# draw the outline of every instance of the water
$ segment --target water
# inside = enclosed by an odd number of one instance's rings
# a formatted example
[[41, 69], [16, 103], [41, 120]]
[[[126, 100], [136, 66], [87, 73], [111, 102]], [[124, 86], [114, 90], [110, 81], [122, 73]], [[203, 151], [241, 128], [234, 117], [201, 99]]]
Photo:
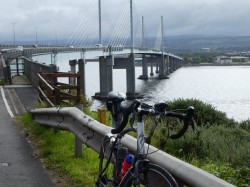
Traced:
[[[151, 78], [148, 80], [136, 80], [136, 91], [144, 94], [144, 101], [151, 103], [162, 101], [167, 101], [180, 98], [193, 98], [198, 99], [212, 105], [217, 109], [226, 113], [228, 117], [231, 117], [238, 121], [245, 120], [250, 118], [250, 85], [247, 80], [250, 80], [250, 66], [231, 66], [215, 67], [203, 66], [201, 67], [183, 67], [171, 74], [169, 79], [161, 80]], [[95, 92], [100, 92], [99, 75], [99, 65], [95, 62], [88, 62], [86, 65], [86, 94], [89, 98], [95, 94]], [[119, 91], [126, 92], [126, 70], [114, 70], [113, 75], [113, 81], [114, 79], [113, 87], [114, 91]], [[58, 66], [60, 67], [60, 71], [69, 71], [68, 59], [73, 59], [79, 57], [66, 57], [63, 55], [58, 56]], [[96, 100], [92, 106], [92, 110], [97, 108], [104, 103], [97, 101]], [[136, 67], [136, 77], [140, 76], [142, 72], [141, 67]]]

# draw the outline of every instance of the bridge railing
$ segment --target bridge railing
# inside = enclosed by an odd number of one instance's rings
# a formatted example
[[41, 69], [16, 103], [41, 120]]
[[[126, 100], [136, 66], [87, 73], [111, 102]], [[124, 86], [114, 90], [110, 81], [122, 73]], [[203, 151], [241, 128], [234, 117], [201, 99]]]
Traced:
[[[28, 57], [32, 57], [33, 55], [50, 54], [64, 53], [75, 52], [81, 52], [86, 53], [95, 51], [98, 52], [98, 56], [104, 56], [112, 54], [115, 55], [123, 54], [127, 54], [131, 53], [131, 47], [129, 47], [117, 45], [118, 46], [104, 46], [100, 47], [92, 46], [78, 47], [68, 46], [64, 47], [46, 46], [40, 46], [35, 48], [33, 47], [27, 47], [20, 51], [20, 50], [16, 48], [12, 48], [4, 49], [3, 53], [5, 58], [11, 58], [13, 59], [18, 58], [22, 56]], [[134, 49], [134, 53], [143, 54], [161, 55], [163, 53], [159, 50], [155, 49], [145, 48], [135, 47]], [[182, 58], [172, 54], [164, 52], [164, 55], [168, 55], [178, 59], [182, 59]]]
[[31, 82], [34, 87], [37, 87], [39, 81], [38, 77], [38, 73], [42, 72], [45, 73], [53, 73], [57, 71], [57, 66], [52, 64], [48, 65], [32, 61], [32, 60], [25, 58], [24, 59], [24, 73], [26, 76]]
[[[111, 132], [111, 127], [106, 126], [100, 123], [88, 116], [83, 113], [75, 107], [69, 107], [67, 108], [54, 108], [32, 109], [31, 113], [34, 119], [37, 123], [56, 128], [70, 131], [75, 134], [76, 137], [82, 141], [82, 143], [86, 144], [97, 152], [99, 152], [101, 144], [102, 139], [106, 134]], [[147, 156], [150, 161], [159, 165], [166, 169], [174, 176], [181, 187], [185, 186], [196, 187], [232, 187], [234, 186], [218, 178], [213, 175], [206, 172], [183, 161], [176, 158], [154, 147], [149, 145], [149, 151], [154, 153]], [[130, 152], [136, 152], [136, 139], [126, 134], [122, 141], [123, 145], [127, 147]], [[147, 150], [148, 148], [147, 144], [145, 146]]]

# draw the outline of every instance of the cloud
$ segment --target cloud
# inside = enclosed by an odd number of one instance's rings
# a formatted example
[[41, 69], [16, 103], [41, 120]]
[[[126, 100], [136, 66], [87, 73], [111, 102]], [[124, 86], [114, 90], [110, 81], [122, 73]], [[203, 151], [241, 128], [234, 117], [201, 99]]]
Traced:
[[[161, 0], [133, 0], [135, 11], [135, 20], [141, 20], [141, 16], [144, 16], [146, 34], [155, 36], [160, 25], [160, 17], [164, 15], [164, 23], [166, 35], [180, 35], [193, 34], [216, 35], [250, 35], [250, 20], [248, 16], [250, 9], [250, 1], [244, 0], [180, 0], [171, 1]], [[16, 23], [15, 28], [17, 40], [34, 40], [35, 35], [35, 31], [34, 27], [38, 27], [38, 35], [40, 39], [54, 39], [57, 32], [58, 38], [68, 38], [79, 24], [83, 20], [88, 16], [91, 21], [85, 24], [90, 24], [98, 20], [97, 11], [98, 0], [76, 0], [72, 1], [64, 0], [9, 0], [1, 4], [1, 8], [0, 15], [1, 19], [0, 26], [0, 41], [11, 41], [13, 37], [12, 28], [12, 23]], [[104, 24], [111, 24], [113, 28], [119, 18], [122, 20], [129, 19], [129, 0], [103, 0], [102, 3], [107, 16]], [[121, 12], [126, 8], [127, 12], [126, 16], [121, 17]], [[97, 32], [97, 28], [91, 32]]]

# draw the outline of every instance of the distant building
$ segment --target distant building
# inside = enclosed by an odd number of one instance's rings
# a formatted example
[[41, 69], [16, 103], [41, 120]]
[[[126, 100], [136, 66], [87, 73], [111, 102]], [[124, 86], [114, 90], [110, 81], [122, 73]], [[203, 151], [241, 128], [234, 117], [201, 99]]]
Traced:
[[233, 62], [238, 63], [248, 63], [249, 61], [249, 57], [239, 56], [235, 56], [231, 57]]
[[214, 63], [217, 64], [232, 64], [233, 62], [231, 57], [223, 56], [219, 56], [215, 58]]
[[249, 57], [239, 56], [230, 56], [232, 57], [224, 56], [219, 56], [215, 58], [214, 63], [217, 64], [236, 64], [245, 63], [249, 63], [250, 61], [249, 62]]

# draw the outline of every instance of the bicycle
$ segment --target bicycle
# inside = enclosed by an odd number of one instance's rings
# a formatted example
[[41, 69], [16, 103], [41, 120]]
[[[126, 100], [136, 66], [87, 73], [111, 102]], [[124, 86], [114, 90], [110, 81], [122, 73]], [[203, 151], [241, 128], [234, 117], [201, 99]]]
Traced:
[[[160, 117], [168, 116], [180, 119], [184, 124], [182, 129], [176, 134], [169, 137], [175, 139], [181, 137], [187, 130], [190, 120], [192, 123], [192, 117], [194, 113], [194, 108], [189, 106], [186, 110], [186, 114], [170, 111], [164, 111], [167, 105], [164, 103], [159, 103], [153, 106], [142, 103], [138, 100], [134, 100], [129, 106], [122, 106], [121, 102], [126, 100], [126, 96], [118, 92], [109, 92], [106, 103], [108, 111], [110, 111], [115, 122], [115, 128], [111, 130], [111, 133], [105, 135], [102, 141], [99, 157], [100, 161], [99, 166], [99, 173], [98, 178], [96, 181], [96, 187], [104, 187], [108, 186], [123, 187], [133, 186], [137, 187], [142, 186], [153, 187], [157, 186], [172, 187], [178, 187], [177, 183], [170, 173], [165, 169], [153, 163], [146, 159], [147, 153], [145, 153], [144, 143], [145, 143], [143, 115], [148, 115]], [[130, 132], [135, 132], [137, 135], [137, 148], [131, 168], [126, 171], [125, 176], [121, 177], [120, 173], [122, 168], [122, 163], [125, 157], [128, 153], [128, 149], [122, 146], [121, 141], [125, 134]], [[150, 132], [152, 133], [147, 138], [148, 141], [153, 135], [155, 127]], [[114, 163], [113, 168], [109, 171], [110, 162]], [[137, 118], [137, 126], [133, 126], [136, 116]], [[125, 128], [129, 120], [130, 126], [129, 128]], [[130, 113], [133, 116], [129, 119]], [[107, 159], [105, 164], [105, 158]]]

